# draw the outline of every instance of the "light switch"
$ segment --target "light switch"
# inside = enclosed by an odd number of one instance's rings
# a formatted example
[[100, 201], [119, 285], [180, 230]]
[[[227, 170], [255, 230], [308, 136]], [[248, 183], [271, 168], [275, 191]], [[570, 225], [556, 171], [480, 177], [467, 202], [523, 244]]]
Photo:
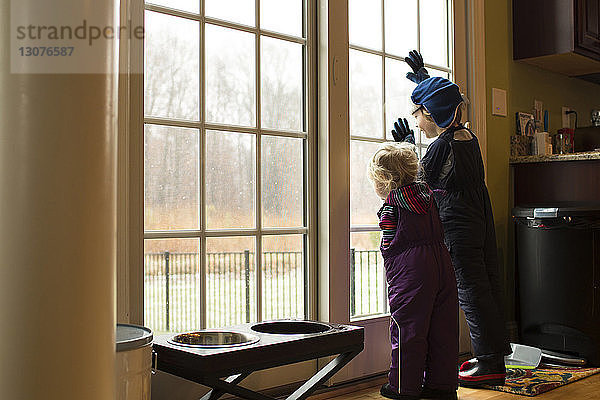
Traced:
[[495, 115], [507, 117], [507, 108], [506, 91], [501, 89], [496, 88], [492, 88], [492, 114]]

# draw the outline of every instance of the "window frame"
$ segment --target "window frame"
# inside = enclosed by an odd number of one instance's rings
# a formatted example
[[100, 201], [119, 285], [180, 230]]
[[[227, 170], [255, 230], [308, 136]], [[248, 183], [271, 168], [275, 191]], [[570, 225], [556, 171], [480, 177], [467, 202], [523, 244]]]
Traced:
[[[389, 349], [379, 344], [389, 335], [389, 315], [350, 320], [349, 290], [350, 236], [350, 199], [349, 153], [351, 140], [349, 122], [349, 68], [348, 3], [329, 0], [321, 0], [319, 25], [319, 139], [319, 194], [320, 207], [319, 232], [319, 314], [322, 320], [363, 326], [365, 330], [365, 350], [355, 358], [351, 364], [333, 377], [330, 383], [334, 384], [369, 376], [386, 371], [389, 367]], [[474, 57], [483, 57], [484, 53], [468, 54], [466, 45], [473, 41], [472, 18], [484, 18], [482, 13], [469, 14], [476, 6], [468, 0], [452, 0], [453, 24], [449, 25], [449, 29], [455, 29], [452, 42], [453, 60], [453, 70], [457, 72], [456, 83], [471, 96], [471, 89], [467, 84], [467, 61]], [[468, 351], [470, 344], [464, 316], [461, 325], [460, 352]], [[479, 115], [473, 115], [468, 106], [467, 114], [477, 126]], [[479, 131], [479, 137], [485, 136], [485, 131]], [[469, 75], [482, 72], [469, 70]]]
[[[120, 40], [120, 70], [125, 72], [120, 75], [118, 182], [120, 195], [118, 201], [119, 215], [118, 228], [119, 268], [117, 312], [119, 321], [143, 324], [144, 316], [143, 296], [144, 256], [144, 239], [196, 238], [200, 241], [199, 252], [201, 292], [205, 293], [206, 283], [205, 270], [206, 238], [218, 237], [251, 236], [255, 242], [255, 254], [262, 254], [262, 238], [285, 235], [302, 235], [304, 258], [304, 318], [316, 318], [316, 280], [314, 276], [316, 269], [316, 241], [314, 237], [316, 216], [315, 185], [316, 180], [315, 99], [316, 87], [315, 83], [316, 69], [314, 44], [315, 38], [315, 20], [306, 16], [315, 13], [313, 0], [304, 0], [302, 38], [267, 30], [260, 28], [260, 0], [255, 1], [255, 26], [253, 27], [205, 16], [203, 0], [198, 14], [154, 4], [147, 4], [142, 0], [121, 3], [121, 21], [126, 25], [141, 26], [147, 11], [198, 21], [200, 31], [199, 66], [200, 71], [199, 98], [200, 115], [197, 121], [183, 121], [175, 118], [147, 117], [144, 111], [144, 74], [131, 71], [143, 71], [144, 59], [144, 43]], [[199, 134], [199, 224], [198, 229], [144, 231], [144, 124], [190, 128], [197, 129]], [[205, 121], [204, 93], [205, 89], [204, 34], [206, 24], [234, 29], [255, 34], [255, 74], [256, 118], [254, 127], [242, 127]], [[228, 131], [255, 134], [256, 170], [254, 191], [255, 201], [255, 226], [251, 229], [207, 229], [204, 212], [206, 195], [205, 170], [205, 137], [208, 130]], [[263, 136], [285, 137], [302, 139], [303, 179], [303, 226], [287, 228], [265, 228], [261, 226], [262, 215], [261, 210], [262, 194], [261, 179], [261, 140]], [[267, 129], [260, 126], [261, 116], [261, 37], [275, 38], [302, 45], [303, 73], [302, 91], [303, 97], [303, 131]], [[262, 255], [255, 258], [255, 294], [257, 303], [255, 320], [262, 321]], [[206, 295], [201, 297], [201, 328], [206, 328]]]
[[[375, 144], [393, 141], [391, 134], [386, 128], [386, 121], [392, 117], [387, 115], [386, 104], [386, 63], [388, 59], [405, 63], [404, 57], [386, 52], [386, 30], [385, 6], [386, 0], [380, 0], [381, 6], [381, 50], [376, 50], [348, 43], [349, 52], [357, 51], [379, 57], [381, 61], [382, 106], [382, 125], [383, 133], [382, 137], [370, 137], [353, 134], [350, 126], [350, 148], [353, 142], [363, 142]], [[455, 42], [455, 8], [454, 0], [446, 0], [447, 7], [446, 12], [447, 23], [446, 40], [448, 63], [449, 67], [444, 67], [424, 62], [425, 66], [429, 72], [433, 69], [449, 74], [451, 80], [455, 80], [456, 71]], [[350, 224], [350, 235], [357, 233], [380, 232], [379, 224], [367, 225]], [[421, 0], [416, 0], [417, 21], [416, 50], [421, 52]], [[389, 314], [388, 301], [383, 301], [384, 311], [380, 313], [350, 316], [351, 321], [370, 319]], [[428, 144], [422, 142], [423, 133], [415, 129], [415, 144], [420, 158], [425, 154]], [[385, 274], [381, 274], [383, 293], [387, 292]], [[400, 117], [413, 118], [407, 115]], [[365, 190], [371, 190], [370, 186]], [[412, 121], [408, 121], [413, 125]]]

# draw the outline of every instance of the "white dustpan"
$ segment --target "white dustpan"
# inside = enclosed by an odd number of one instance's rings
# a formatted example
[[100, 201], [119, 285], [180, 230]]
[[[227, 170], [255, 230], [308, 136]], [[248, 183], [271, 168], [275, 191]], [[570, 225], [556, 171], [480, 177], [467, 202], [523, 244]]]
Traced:
[[506, 368], [533, 369], [537, 367], [541, 361], [542, 355], [541, 349], [534, 347], [514, 343], [510, 343], [512, 351], [512, 353], [504, 358]]

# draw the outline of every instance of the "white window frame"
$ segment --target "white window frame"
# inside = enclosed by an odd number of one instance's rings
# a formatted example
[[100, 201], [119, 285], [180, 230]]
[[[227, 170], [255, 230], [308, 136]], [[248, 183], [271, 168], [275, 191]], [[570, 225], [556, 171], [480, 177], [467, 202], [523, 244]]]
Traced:
[[[144, 324], [144, 152], [144, 79], [139, 66], [143, 65], [144, 47], [142, 42], [122, 40], [120, 46], [118, 168], [117, 263], [117, 321], [123, 323]], [[305, 313], [308, 318], [317, 319], [317, 250], [316, 229], [317, 225], [316, 186], [317, 140], [316, 133], [316, 95], [308, 95], [310, 89], [316, 94], [316, 18], [306, 18], [306, 45], [305, 54], [307, 67], [305, 92], [306, 110], [305, 124], [306, 134], [289, 134], [283, 131], [283, 136], [302, 137], [306, 139], [305, 148], [308, 152], [305, 162], [305, 224], [306, 229], [288, 230], [260, 230], [257, 225], [257, 236], [264, 232], [280, 234], [301, 232], [306, 239], [304, 250], [308, 265], [305, 269]], [[257, 372], [245, 380], [245, 385], [254, 390], [290, 384], [307, 379], [314, 374], [318, 365], [316, 359], [271, 370]], [[175, 395], [188, 396], [195, 392], [199, 397], [207, 390], [200, 385], [180, 380], [175, 381], [158, 373], [153, 379], [157, 379], [159, 390], [158, 397]], [[121, 26], [143, 26], [145, 8], [143, 0], [121, 0]], [[316, 0], [306, 0], [304, 15], [316, 15]], [[255, 190], [258, 198], [256, 213], [260, 214], [260, 180]], [[260, 104], [260, 81], [257, 81], [257, 104]], [[260, 162], [260, 148], [256, 147], [257, 162]], [[260, 250], [260, 238], [257, 237], [257, 255]], [[270, 130], [262, 130], [266, 134], [278, 134]], [[257, 316], [260, 321], [260, 308], [257, 306]], [[257, 125], [261, 109], [257, 109]], [[257, 71], [260, 66], [260, 60], [257, 56]], [[257, 19], [261, 13], [256, 9]], [[255, 51], [260, 51], [259, 43]]]
[[[316, 241], [314, 237], [316, 215], [315, 196], [316, 157], [315, 122], [315, 76], [314, 45], [314, 18], [305, 18], [305, 39], [258, 28], [260, 19], [260, 1], [255, 2], [255, 28], [204, 16], [203, 8], [197, 14], [152, 4], [145, 4], [142, 0], [121, 3], [121, 19], [124, 26], [129, 20], [135, 26], [143, 25], [144, 11], [152, 11], [196, 21], [200, 23], [200, 54], [204, 54], [204, 31], [205, 23], [234, 29], [255, 34], [256, 114], [256, 127], [241, 127], [204, 122], [204, 60], [200, 61], [200, 120], [192, 122], [166, 118], [144, 117], [143, 103], [144, 91], [143, 74], [130, 72], [143, 63], [143, 43], [121, 41], [121, 71], [131, 71], [121, 75], [119, 117], [120, 124], [119, 145], [119, 241], [118, 317], [119, 321], [143, 324], [143, 239], [197, 238], [200, 242], [201, 284], [202, 294], [205, 283], [203, 271], [206, 238], [217, 237], [252, 236], [256, 241], [256, 254], [261, 254], [262, 238], [268, 236], [299, 234], [306, 238], [304, 242], [305, 276], [305, 318], [316, 318], [316, 280], [314, 276], [316, 269]], [[230, 229], [206, 230], [204, 215], [200, 215], [200, 226], [198, 230], [160, 231], [143, 231], [144, 216], [143, 211], [144, 198], [143, 131], [145, 123], [167, 126], [194, 128], [200, 130], [200, 175], [205, 175], [204, 139], [206, 130], [232, 131], [256, 134], [255, 229]], [[260, 88], [261, 37], [270, 37], [304, 45], [305, 74], [304, 89], [304, 132], [265, 129], [260, 126], [261, 104]], [[304, 139], [304, 228], [261, 228], [261, 137], [264, 135]], [[262, 257], [256, 257], [256, 320], [262, 320], [261, 306], [262, 300], [261, 269]], [[200, 312], [203, 329], [206, 325], [206, 300], [203, 295]], [[200, 213], [204, 206], [206, 187], [201, 179], [200, 184]], [[314, 13], [314, 1], [307, 0], [303, 11], [305, 16]]]
[[[319, 35], [319, 101], [319, 158], [319, 216], [319, 314], [324, 320], [346, 323], [350, 323], [350, 280], [349, 276], [350, 254], [350, 178], [349, 155], [351, 138], [349, 128], [349, 68], [348, 3], [331, 0], [320, 0]], [[336, 383], [384, 372], [388, 367], [389, 349], [381, 345], [381, 341], [387, 341], [389, 333], [389, 316], [383, 315], [372, 318], [356, 319], [351, 323], [365, 327], [365, 350], [352, 362], [331, 380]], [[473, 34], [469, 26], [473, 22], [466, 17], [473, 14], [473, 9], [478, 7], [476, 0], [453, 0], [454, 20], [451, 28], [458, 27], [454, 33], [454, 42], [450, 44], [454, 52], [452, 71], [456, 71], [455, 80], [463, 90], [471, 90], [467, 83], [467, 41], [473, 42]], [[461, 352], [468, 351], [470, 344], [464, 318], [460, 341]], [[467, 116], [477, 127], [481, 116], [475, 115], [468, 109]], [[471, 53], [469, 57], [483, 57], [484, 53], [475, 54]], [[479, 131], [477, 136], [485, 138], [485, 131]], [[470, 70], [470, 74], [481, 72]], [[365, 228], [357, 227], [356, 232]], [[480, 11], [478, 18], [484, 17]]]

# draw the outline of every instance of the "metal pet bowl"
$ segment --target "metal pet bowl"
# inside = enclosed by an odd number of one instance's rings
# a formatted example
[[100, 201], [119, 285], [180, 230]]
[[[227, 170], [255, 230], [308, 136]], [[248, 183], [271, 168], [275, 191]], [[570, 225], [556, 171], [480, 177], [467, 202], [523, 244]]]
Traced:
[[309, 334], [322, 333], [333, 329], [330, 325], [323, 323], [311, 321], [266, 321], [268, 322], [259, 323], [252, 326], [251, 329], [257, 332], [271, 334]]
[[170, 339], [168, 341], [173, 344], [177, 345], [195, 347], [214, 348], [240, 346], [252, 344], [259, 341], [259, 337], [255, 335], [244, 333], [229, 331], [198, 331], [194, 332], [189, 332], [175, 335]]

